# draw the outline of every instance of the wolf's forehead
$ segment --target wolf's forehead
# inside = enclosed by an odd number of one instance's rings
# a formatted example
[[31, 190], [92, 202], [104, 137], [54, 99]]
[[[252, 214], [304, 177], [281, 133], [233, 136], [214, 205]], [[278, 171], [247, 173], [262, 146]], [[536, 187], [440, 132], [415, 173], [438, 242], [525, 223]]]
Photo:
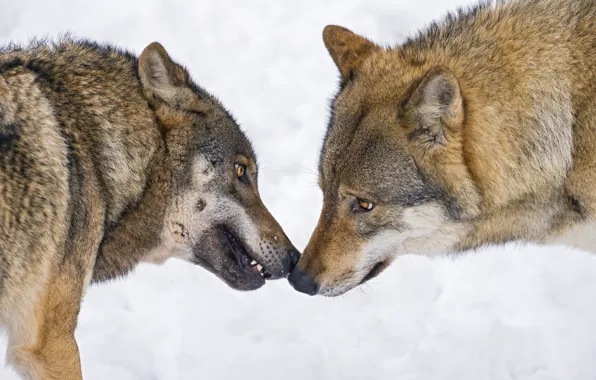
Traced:
[[379, 200], [392, 200], [393, 196], [404, 192], [405, 188], [412, 189], [420, 184], [420, 179], [413, 160], [406, 150], [398, 137], [392, 134], [391, 127], [396, 128], [398, 126], [370, 125], [370, 122], [364, 122], [343, 132], [344, 125], [337, 125], [333, 135], [328, 138], [321, 158], [320, 173], [324, 187], [330, 186], [334, 188], [342, 184], [352, 189], [374, 196]]
[[239, 155], [243, 155], [256, 165], [257, 159], [253, 146], [247, 136], [233, 118], [223, 109], [221, 109], [211, 115], [205, 120], [206, 124], [199, 130], [197, 130], [196, 136], [198, 144], [198, 152], [214, 162], [227, 161], [231, 157]]
[[[319, 173], [325, 179], [333, 177], [336, 170], [346, 161], [346, 157], [364, 155], [368, 157], [375, 153], [373, 148], [367, 151], [365, 145], [375, 145], [373, 139], [384, 140], [396, 140], [399, 127], [397, 117], [399, 107], [407, 91], [409, 85], [407, 77], [384, 70], [366, 70], [358, 74], [354, 80], [344, 86], [331, 103], [331, 114], [320, 158]], [[399, 148], [399, 144], [394, 144], [395, 149]]]
[[345, 152], [347, 148], [351, 143], [358, 128], [359, 121], [357, 119], [351, 120], [344, 120], [344, 122], [337, 120], [337, 115], [333, 115], [329, 123], [320, 156], [319, 163], [319, 174], [322, 180], [327, 182], [334, 181], [341, 166], [343, 161]]

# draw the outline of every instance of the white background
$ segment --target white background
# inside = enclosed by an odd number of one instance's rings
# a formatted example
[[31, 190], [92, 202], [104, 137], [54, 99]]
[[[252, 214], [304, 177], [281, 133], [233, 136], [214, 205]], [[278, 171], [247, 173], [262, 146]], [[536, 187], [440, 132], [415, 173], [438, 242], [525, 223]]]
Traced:
[[[311, 298], [293, 291], [285, 281], [277, 281], [254, 293], [234, 292], [201, 268], [174, 261], [160, 267], [144, 265], [126, 280], [91, 288], [84, 301], [77, 336], [80, 345], [85, 379], [150, 380], [201, 379], [326, 379], [458, 379], [596, 379], [596, 258], [585, 252], [566, 248], [510, 245], [454, 258], [432, 259], [406, 255], [371, 283], [336, 299]], [[262, 169], [260, 187], [265, 202], [300, 250], [304, 247], [320, 210], [321, 195], [316, 185], [316, 164], [327, 119], [328, 101], [337, 86], [337, 72], [322, 43], [321, 32], [326, 24], [340, 24], [386, 45], [396, 43], [464, 0], [387, 0], [279, 1], [237, 0], [39, 1], [1, 0], [0, 43], [25, 42], [32, 37], [55, 37], [68, 30], [77, 36], [114, 43], [138, 53], [151, 41], [160, 41], [174, 58], [187, 66], [198, 83], [218, 96], [236, 117], [257, 148]], [[0, 366], [0, 380], [16, 380], [13, 372]], [[0, 337], [0, 353], [6, 345]]]

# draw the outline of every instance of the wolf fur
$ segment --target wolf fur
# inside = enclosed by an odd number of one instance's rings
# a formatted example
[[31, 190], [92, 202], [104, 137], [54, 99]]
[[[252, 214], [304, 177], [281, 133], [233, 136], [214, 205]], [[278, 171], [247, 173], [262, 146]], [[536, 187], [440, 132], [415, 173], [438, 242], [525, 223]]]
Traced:
[[[340, 26], [327, 26], [323, 33], [324, 43], [341, 74], [340, 89], [331, 104], [331, 115], [320, 157], [319, 180], [325, 198], [319, 222], [290, 281], [299, 290], [310, 294], [339, 295], [377, 275], [400, 254], [411, 253], [435, 255], [469, 250], [483, 245], [518, 240], [548, 242], [595, 218], [596, 214], [596, 2], [577, 0], [522, 0], [503, 2], [486, 2], [447, 16], [396, 47], [382, 47]], [[362, 211], [361, 205], [374, 208]]]
[[[182, 258], [205, 267], [234, 288], [242, 290], [256, 289], [265, 283], [265, 278], [285, 278], [299, 255], [260, 199], [257, 187], [257, 163], [251, 145], [232, 117], [216, 99], [193, 82], [185, 69], [173, 61], [159, 43], [150, 44], [139, 57], [113, 47], [66, 38], [57, 43], [39, 42], [25, 48], [10, 46], [0, 51], [0, 327], [7, 328], [9, 340], [8, 360], [24, 378], [31, 380], [81, 380], [79, 356], [74, 334], [82, 296], [88, 283], [125, 276], [141, 261], [162, 262], [171, 257]], [[264, 267], [261, 274], [250, 262], [252, 258]]]

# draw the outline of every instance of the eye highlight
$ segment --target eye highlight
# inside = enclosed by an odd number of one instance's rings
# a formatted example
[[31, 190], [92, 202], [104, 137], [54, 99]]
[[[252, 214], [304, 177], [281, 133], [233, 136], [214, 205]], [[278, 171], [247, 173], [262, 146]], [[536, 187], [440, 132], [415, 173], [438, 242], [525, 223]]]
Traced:
[[236, 163], [235, 166], [236, 171], [237, 175], [239, 178], [243, 176], [244, 175], [246, 170], [246, 166], [245, 165]]
[[374, 209], [375, 205], [374, 203], [360, 198], [358, 198], [356, 203], [353, 208], [353, 212], [358, 212], [362, 213], [372, 211], [370, 210]]
[[234, 165], [237, 177], [240, 181], [246, 184], [250, 183], [249, 182], [247, 174], [247, 168], [245, 164], [238, 163], [234, 163]]

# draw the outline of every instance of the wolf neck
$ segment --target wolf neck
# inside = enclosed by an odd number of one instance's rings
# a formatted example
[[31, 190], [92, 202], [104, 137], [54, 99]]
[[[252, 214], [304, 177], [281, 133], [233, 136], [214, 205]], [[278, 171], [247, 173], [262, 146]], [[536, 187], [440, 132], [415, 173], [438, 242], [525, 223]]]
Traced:
[[[94, 268], [92, 282], [104, 281], [127, 275], [141, 262], [150, 251], [158, 245], [163, 224], [166, 205], [166, 198], [170, 191], [171, 173], [156, 170], [151, 172], [146, 185], [146, 189], [138, 202], [132, 207], [124, 212], [114, 227], [107, 230], [101, 244]], [[152, 165], [162, 167], [163, 163], [154, 162], [162, 157], [152, 160]]]
[[[467, 118], [463, 130], [463, 153], [468, 170], [481, 197], [480, 214], [473, 220], [465, 223], [469, 232], [464, 236], [456, 247], [456, 251], [464, 251], [490, 244], [500, 244], [511, 241], [544, 242], [547, 237], [560, 233], [582, 217], [570, 207], [570, 198], [565, 189], [572, 164], [573, 138], [573, 109], [568, 91], [563, 88], [547, 92], [534, 88], [529, 89], [532, 95], [527, 97], [525, 102], [515, 103], [496, 101], [492, 97], [467, 84], [463, 77], [462, 89], [468, 93]], [[525, 98], [519, 94], [517, 100]]]
[[115, 223], [124, 211], [137, 201], [146, 188], [151, 161], [155, 155], [159, 155], [162, 143], [162, 137], [152, 111], [148, 107], [147, 102], [140, 95], [140, 85], [136, 82], [134, 87], [121, 94], [121, 107], [125, 108], [125, 112], [114, 109], [109, 117], [98, 118], [99, 127], [96, 134], [97, 143], [94, 148], [97, 156], [101, 158], [97, 164], [99, 173], [106, 195], [107, 211], [107, 223]]
[[[141, 102], [137, 123], [148, 123], [143, 127], [132, 123], [132, 128], [139, 129], [136, 133], [121, 140], [114, 136], [104, 135], [108, 142], [106, 152], [119, 167], [102, 171], [105, 185], [110, 196], [107, 207], [106, 224], [107, 228], [100, 246], [93, 271], [92, 282], [104, 281], [126, 276], [142, 261], [149, 252], [159, 244], [167, 202], [166, 198], [170, 191], [172, 173], [168, 169], [166, 152], [160, 128], [146, 102]], [[123, 128], [131, 128], [131, 124], [122, 124]], [[111, 130], [108, 125], [105, 131]]]
[[92, 281], [97, 282], [123, 276], [129, 273], [158, 242], [163, 223], [163, 217], [165, 210], [165, 197], [169, 190], [171, 173], [165, 170], [166, 153], [161, 128], [143, 95], [133, 63], [117, 77], [117, 82], [104, 81], [109, 88], [99, 96], [92, 91], [84, 101], [96, 103], [96, 108], [104, 108], [104, 112], [91, 115], [95, 128], [87, 137], [90, 141], [89, 148], [97, 158], [94, 162], [96, 172], [101, 186], [106, 209], [105, 222], [106, 229], [98, 251]]

